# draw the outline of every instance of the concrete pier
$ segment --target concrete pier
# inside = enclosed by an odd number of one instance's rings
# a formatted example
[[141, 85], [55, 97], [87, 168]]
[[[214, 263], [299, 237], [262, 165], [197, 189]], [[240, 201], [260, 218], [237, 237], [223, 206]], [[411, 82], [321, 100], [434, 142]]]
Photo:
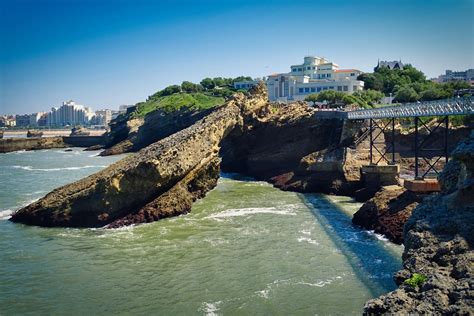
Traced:
[[363, 182], [366, 187], [375, 187], [377, 188], [383, 186], [394, 185], [398, 185], [399, 172], [400, 170], [399, 165], [367, 165], [361, 167], [361, 178]]
[[421, 179], [419, 180], [404, 180], [404, 188], [410, 191], [418, 193], [424, 193], [439, 192], [440, 190], [440, 186], [437, 180], [438, 179]]

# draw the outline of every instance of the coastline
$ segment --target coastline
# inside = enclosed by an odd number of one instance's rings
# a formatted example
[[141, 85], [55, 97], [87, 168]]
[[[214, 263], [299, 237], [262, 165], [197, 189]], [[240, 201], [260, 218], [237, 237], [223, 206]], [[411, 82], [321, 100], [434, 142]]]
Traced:
[[[42, 138], [43, 137], [69, 136], [71, 133], [71, 129], [39, 129], [43, 134]], [[4, 133], [3, 138], [26, 138], [26, 136], [28, 129], [23, 129], [25, 130], [4, 130]], [[105, 130], [87, 129], [86, 131], [90, 132], [90, 136], [101, 136], [107, 131]]]

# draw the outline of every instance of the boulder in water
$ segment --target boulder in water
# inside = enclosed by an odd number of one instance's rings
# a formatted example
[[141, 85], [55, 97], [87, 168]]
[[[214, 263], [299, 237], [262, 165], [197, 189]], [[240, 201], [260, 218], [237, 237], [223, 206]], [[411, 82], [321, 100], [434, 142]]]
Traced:
[[32, 130], [28, 130], [27, 133], [27, 138], [41, 137], [43, 136], [43, 132], [41, 131]]
[[89, 136], [90, 134], [90, 133], [86, 128], [82, 127], [73, 127], [71, 131], [70, 136]]

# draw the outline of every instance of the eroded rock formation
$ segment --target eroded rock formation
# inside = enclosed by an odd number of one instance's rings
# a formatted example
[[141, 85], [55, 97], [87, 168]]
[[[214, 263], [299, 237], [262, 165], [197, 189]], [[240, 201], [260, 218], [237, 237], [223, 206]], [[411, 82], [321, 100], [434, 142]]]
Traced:
[[375, 194], [375, 196], [363, 204], [361, 208], [354, 214], [352, 221], [355, 224], [369, 230], [373, 230], [377, 233], [385, 235], [390, 240], [401, 245], [403, 241], [403, 227], [411, 215], [414, 208], [421, 202], [425, 195], [415, 193], [408, 191], [401, 187], [394, 185], [384, 187]]
[[251, 116], [247, 116], [243, 130], [238, 131], [238, 135], [226, 139], [222, 147], [223, 169], [227, 171], [243, 173], [272, 183], [282, 189], [303, 192], [326, 192], [344, 194], [349, 194], [355, 190], [359, 177], [359, 173], [354, 174], [352, 169], [347, 167], [353, 162], [347, 155], [348, 150], [347, 146], [352, 143], [356, 133], [360, 130], [360, 123], [355, 122], [349, 124], [336, 119], [322, 120], [315, 117], [315, 110], [300, 102], [283, 106], [270, 104], [262, 111]]
[[143, 118], [136, 118], [127, 120], [124, 118], [111, 122], [111, 131], [105, 136], [107, 140], [107, 148], [99, 155], [104, 156], [119, 154], [127, 152], [134, 152], [181, 130], [190, 126], [211, 113], [214, 109], [200, 110], [192, 110], [187, 107], [183, 107], [180, 109], [172, 112], [168, 112], [161, 110], [157, 110], [150, 113]]
[[266, 103], [266, 91], [257, 89], [256, 93], [249, 97], [239, 94], [196, 124], [147, 147], [135, 154], [125, 158], [101, 171], [77, 182], [58, 188], [36, 202], [14, 213], [11, 220], [16, 222], [44, 226], [98, 227], [114, 222], [112, 226], [128, 223], [145, 222], [163, 217], [185, 213], [190, 210], [192, 200], [202, 196], [214, 186], [219, 174], [218, 168], [220, 141], [238, 126], [243, 124], [242, 113], [248, 111], [254, 111]]
[[[395, 275], [395, 281], [399, 285], [398, 289], [376, 299], [368, 301], [363, 312], [367, 314], [432, 314], [455, 315], [469, 315], [473, 313], [474, 299], [474, 252], [472, 248], [474, 241], [474, 141], [472, 134], [470, 139], [460, 144], [457, 149], [452, 152], [452, 159], [445, 168], [439, 179], [442, 189], [441, 193], [425, 199], [413, 212], [404, 229], [404, 240], [403, 269]], [[426, 280], [415, 286], [405, 284], [405, 281], [416, 273], [425, 276]]]

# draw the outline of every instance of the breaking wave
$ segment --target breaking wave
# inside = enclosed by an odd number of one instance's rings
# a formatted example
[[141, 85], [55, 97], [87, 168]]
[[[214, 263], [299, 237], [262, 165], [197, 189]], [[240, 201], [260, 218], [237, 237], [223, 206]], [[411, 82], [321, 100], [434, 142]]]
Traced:
[[209, 216], [206, 218], [217, 219], [221, 219], [233, 217], [248, 216], [248, 215], [263, 214], [286, 215], [295, 215], [297, 214], [288, 210], [280, 210], [274, 207], [264, 207], [256, 208], [249, 208], [233, 209], [229, 209]]
[[89, 165], [78, 167], [73, 167], [53, 168], [34, 168], [31, 166], [23, 166], [13, 165], [12, 168], [25, 170], [30, 171], [40, 171], [49, 172], [53, 171], [72, 170], [76, 170], [92, 168], [104, 168], [108, 166], [104, 165]]

